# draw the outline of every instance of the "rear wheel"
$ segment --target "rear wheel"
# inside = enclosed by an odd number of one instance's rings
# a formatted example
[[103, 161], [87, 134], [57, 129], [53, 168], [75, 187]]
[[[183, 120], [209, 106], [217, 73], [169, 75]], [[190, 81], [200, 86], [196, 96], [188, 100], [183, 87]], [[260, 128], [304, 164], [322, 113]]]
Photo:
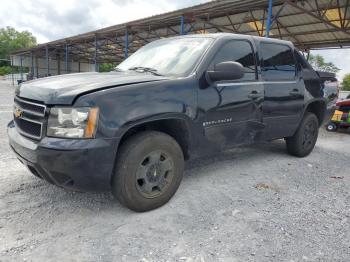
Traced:
[[311, 113], [312, 112], [307, 112], [304, 117], [298, 129], [295, 134], [291, 137], [287, 138], [286, 139], [287, 150], [289, 154], [299, 157], [304, 157], [310, 154], [314, 147], [316, 143], [318, 135], [319, 124], [318, 119], [315, 114]]
[[116, 172], [114, 175], [112, 183], [112, 191], [115, 197], [125, 206], [135, 211], [141, 212], [151, 210], [161, 206], [168, 202], [178, 189], [183, 176], [184, 162], [183, 152], [177, 142], [171, 137], [164, 133], [153, 131], [148, 131], [133, 136], [126, 141], [121, 147], [116, 165]]
[[327, 124], [326, 129], [327, 131], [334, 132], [337, 130], [337, 125], [332, 122], [331, 122]]

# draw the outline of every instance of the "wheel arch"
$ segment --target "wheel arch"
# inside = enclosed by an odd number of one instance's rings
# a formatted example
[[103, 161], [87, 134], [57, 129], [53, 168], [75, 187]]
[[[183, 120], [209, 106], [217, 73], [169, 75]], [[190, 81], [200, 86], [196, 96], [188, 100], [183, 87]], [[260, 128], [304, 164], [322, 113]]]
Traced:
[[327, 107], [325, 99], [312, 99], [314, 100], [310, 100], [305, 106], [304, 112], [303, 115], [308, 112], [314, 113], [317, 117], [319, 122], [319, 126], [321, 126], [325, 118], [326, 114]]
[[169, 115], [154, 117], [148, 119], [144, 119], [125, 125], [122, 129], [122, 133], [120, 137], [120, 141], [118, 147], [119, 148], [128, 138], [137, 133], [145, 131], [157, 131], [162, 132], [170, 136], [175, 139], [180, 146], [183, 152], [185, 160], [189, 159], [191, 147], [190, 143], [192, 135], [190, 131], [192, 123], [190, 118], [186, 116], [174, 114]]

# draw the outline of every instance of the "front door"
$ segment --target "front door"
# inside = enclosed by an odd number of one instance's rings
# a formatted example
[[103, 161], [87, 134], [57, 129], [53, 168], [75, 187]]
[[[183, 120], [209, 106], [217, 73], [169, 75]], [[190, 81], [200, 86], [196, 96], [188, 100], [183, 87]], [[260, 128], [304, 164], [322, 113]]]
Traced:
[[254, 142], [260, 139], [263, 128], [262, 119], [262, 104], [264, 97], [264, 85], [257, 80], [256, 65], [256, 60], [252, 45], [249, 41], [243, 40], [230, 40], [222, 45], [214, 56], [208, 70], [212, 70], [215, 64], [227, 61], [233, 61], [241, 63], [245, 69], [245, 74], [242, 79], [231, 81], [223, 81], [212, 83], [208, 88], [199, 90], [198, 97], [198, 105], [202, 112], [202, 123], [206, 140], [211, 144], [223, 149], [237, 145]]

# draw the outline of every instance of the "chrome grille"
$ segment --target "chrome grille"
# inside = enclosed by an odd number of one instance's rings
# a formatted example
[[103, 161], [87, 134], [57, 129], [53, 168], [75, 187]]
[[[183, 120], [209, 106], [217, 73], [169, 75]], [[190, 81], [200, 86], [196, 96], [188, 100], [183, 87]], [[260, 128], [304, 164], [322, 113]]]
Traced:
[[22, 99], [18, 97], [15, 97], [14, 101], [16, 106], [21, 109], [21, 110], [29, 113], [33, 115], [44, 116], [45, 116], [45, 114], [46, 106], [42, 104], [36, 103]]
[[46, 106], [42, 104], [24, 99], [23, 98], [15, 97], [14, 102], [14, 122], [17, 129], [19, 133], [30, 138], [39, 140], [42, 136], [43, 132], [43, 127], [45, 122], [45, 118]]

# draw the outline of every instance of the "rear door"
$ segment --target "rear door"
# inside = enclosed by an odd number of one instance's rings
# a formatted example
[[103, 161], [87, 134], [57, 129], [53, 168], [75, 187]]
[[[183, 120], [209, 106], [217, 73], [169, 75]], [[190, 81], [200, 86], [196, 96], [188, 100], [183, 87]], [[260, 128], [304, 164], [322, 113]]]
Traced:
[[214, 66], [221, 62], [232, 61], [241, 63], [245, 70], [245, 74], [242, 79], [229, 81], [221, 81], [213, 83], [207, 88], [198, 91], [198, 100], [199, 106], [204, 112], [203, 126], [206, 138], [211, 142], [221, 148], [229, 147], [240, 144], [250, 143], [259, 140], [261, 131], [263, 129], [262, 120], [263, 84], [257, 80], [257, 69], [254, 49], [251, 41], [240, 39], [236, 40], [228, 40], [220, 46], [211, 61], [208, 70], [213, 70]]
[[267, 42], [260, 42], [261, 66], [261, 76], [264, 83], [265, 95], [263, 109], [263, 121], [266, 126], [265, 133], [265, 139], [272, 139], [286, 137], [293, 135], [297, 128], [300, 121], [303, 110], [304, 102], [304, 92], [305, 86], [299, 70], [296, 64], [293, 49], [287, 44]]

